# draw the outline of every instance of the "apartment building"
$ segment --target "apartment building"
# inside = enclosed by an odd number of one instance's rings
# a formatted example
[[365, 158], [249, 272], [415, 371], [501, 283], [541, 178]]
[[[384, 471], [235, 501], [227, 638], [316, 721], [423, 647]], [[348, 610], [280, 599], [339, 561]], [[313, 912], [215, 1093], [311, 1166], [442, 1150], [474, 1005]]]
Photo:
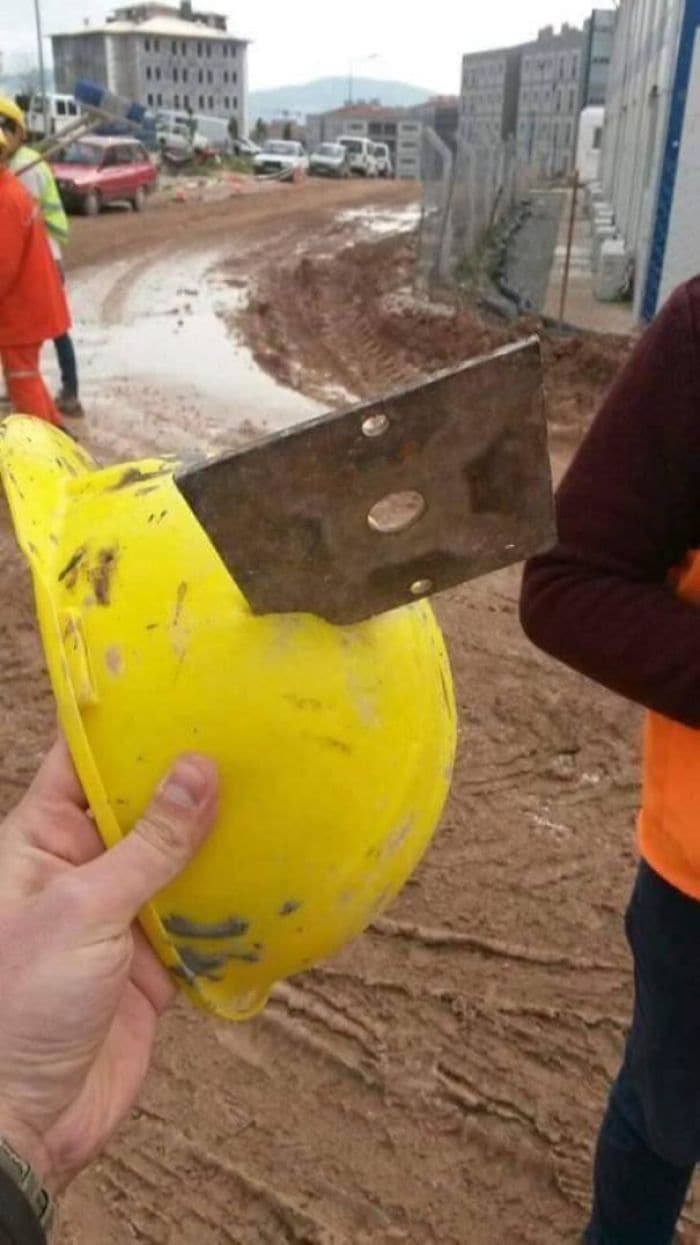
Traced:
[[241, 135], [248, 132], [247, 99], [248, 88], [247, 57], [248, 41], [229, 33], [226, 16], [213, 12], [196, 10], [185, 0], [177, 9], [161, 3], [135, 4], [117, 9], [104, 25], [83, 27], [80, 31], [52, 35], [56, 91], [71, 93], [77, 80], [83, 78], [102, 84], [121, 96], [134, 99], [155, 110], [163, 108], [203, 113], [225, 119], [235, 118]]

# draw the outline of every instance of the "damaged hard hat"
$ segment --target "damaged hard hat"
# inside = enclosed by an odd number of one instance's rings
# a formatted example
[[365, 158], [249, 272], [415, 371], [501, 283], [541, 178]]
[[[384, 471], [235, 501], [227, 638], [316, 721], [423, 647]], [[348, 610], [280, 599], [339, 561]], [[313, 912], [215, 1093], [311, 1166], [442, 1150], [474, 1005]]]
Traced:
[[61, 722], [102, 839], [113, 846], [142, 814], [159, 780], [179, 754], [192, 750], [214, 757], [223, 778], [218, 824], [195, 861], [142, 912], [142, 924], [157, 953], [193, 1001], [226, 1018], [245, 1019], [263, 1008], [273, 983], [319, 962], [357, 935], [391, 902], [419, 861], [435, 830], [449, 787], [455, 747], [455, 715], [451, 676], [442, 638], [429, 605], [418, 603], [351, 627], [338, 628], [308, 614], [254, 616], [175, 484], [175, 461], [151, 460], [103, 469], [59, 430], [40, 420], [14, 415], [1, 426], [0, 466], [18, 538], [32, 569], [40, 628]]

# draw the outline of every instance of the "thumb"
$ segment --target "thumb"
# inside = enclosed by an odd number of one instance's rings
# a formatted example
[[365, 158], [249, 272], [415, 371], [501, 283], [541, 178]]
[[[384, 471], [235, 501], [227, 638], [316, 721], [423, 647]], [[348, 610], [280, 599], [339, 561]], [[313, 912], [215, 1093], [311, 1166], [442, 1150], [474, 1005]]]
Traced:
[[178, 876], [199, 850], [213, 825], [217, 815], [219, 782], [215, 764], [203, 756], [189, 754], [180, 758], [159, 788], [149, 807], [128, 835], [116, 846], [78, 870], [78, 883], [85, 899], [85, 904], [101, 922], [129, 925], [144, 904]]

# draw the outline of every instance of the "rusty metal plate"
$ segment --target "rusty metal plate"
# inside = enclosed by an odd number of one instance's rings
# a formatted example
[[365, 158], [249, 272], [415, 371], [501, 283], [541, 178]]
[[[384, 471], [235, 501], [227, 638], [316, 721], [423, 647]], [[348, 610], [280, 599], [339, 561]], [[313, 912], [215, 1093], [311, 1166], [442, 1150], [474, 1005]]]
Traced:
[[515, 563], [552, 544], [555, 535], [539, 341], [533, 338], [439, 374], [424, 383], [342, 412], [325, 415], [223, 458], [181, 472], [177, 484], [255, 612], [310, 612], [336, 623], [352, 623]]

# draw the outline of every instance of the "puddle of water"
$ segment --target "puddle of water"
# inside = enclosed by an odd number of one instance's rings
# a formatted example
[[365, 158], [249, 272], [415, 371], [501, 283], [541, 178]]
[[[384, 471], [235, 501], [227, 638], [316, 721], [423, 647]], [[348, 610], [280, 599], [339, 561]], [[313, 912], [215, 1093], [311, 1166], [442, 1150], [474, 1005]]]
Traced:
[[153, 263], [147, 270], [136, 264], [126, 295], [120, 297], [119, 289], [128, 283], [129, 262], [119, 261], [72, 280], [70, 291], [83, 389], [97, 394], [127, 385], [130, 392], [148, 389], [167, 402], [190, 403], [206, 419], [210, 431], [223, 427], [233, 430], [246, 422], [275, 431], [320, 413], [324, 408], [302, 395], [283, 386], [259, 368], [247, 347], [227, 327], [223, 317], [234, 314], [246, 302], [247, 290], [233, 287], [211, 270], [220, 257], [214, 251], [192, 255], [176, 253]]
[[340, 223], [361, 225], [374, 235], [381, 235], [398, 234], [411, 231], [418, 226], [420, 218], [420, 205], [414, 203], [404, 208], [390, 209], [369, 207], [365, 208], [349, 209], [338, 214], [337, 221]]

